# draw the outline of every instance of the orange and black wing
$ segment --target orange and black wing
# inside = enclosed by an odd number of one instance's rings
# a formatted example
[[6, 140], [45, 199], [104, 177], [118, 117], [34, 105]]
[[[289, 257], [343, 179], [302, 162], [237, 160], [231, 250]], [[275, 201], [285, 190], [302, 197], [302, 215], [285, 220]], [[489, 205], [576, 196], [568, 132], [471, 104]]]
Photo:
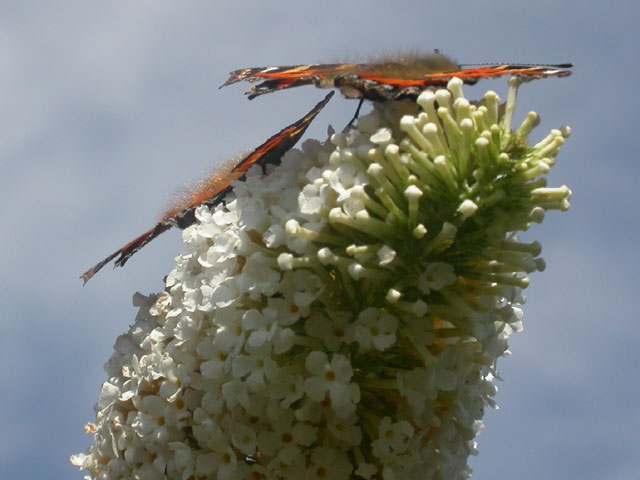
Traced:
[[195, 209], [201, 205], [213, 206], [220, 202], [231, 189], [231, 182], [243, 178], [252, 165], [257, 164], [264, 169], [266, 165], [279, 163], [283, 155], [295, 145], [315, 118], [335, 93], [331, 92], [303, 117], [271, 137], [222, 175], [217, 173], [212, 174], [213, 181], [205, 183], [206, 189], [198, 190], [188, 197], [186, 203], [172, 209], [152, 228], [107, 257], [85, 272], [81, 277], [85, 283], [114, 258], [118, 257], [114, 263], [114, 267], [123, 266], [131, 256], [159, 235], [175, 226], [183, 229], [195, 223]]
[[[374, 67], [354, 74], [345, 73], [334, 77], [334, 86], [342, 91], [345, 97], [381, 101], [409, 99], [415, 100], [420, 93], [426, 89], [444, 88], [450, 80], [457, 77], [467, 84], [472, 85], [483, 79], [505, 76], [517, 76], [526, 81], [554, 76], [559, 77], [569, 76], [571, 64], [560, 64], [551, 66], [535, 65], [506, 65], [484, 66], [480, 68], [465, 69], [437, 72], [425, 72], [416, 76], [399, 75], [391, 75], [385, 68], [378, 72]], [[399, 72], [403, 72], [402, 68], [398, 68]]]
[[526, 80], [531, 80], [550, 77], [565, 77], [571, 75], [571, 71], [567, 69], [574, 67], [573, 64], [567, 63], [562, 64], [543, 65], [539, 64], [523, 64], [519, 65], [507, 64], [487, 66], [483, 66], [476, 68], [462, 68], [460, 71], [452, 73], [435, 73], [427, 75], [415, 84], [410, 86], [417, 86], [426, 88], [443, 81], [447, 82], [455, 77], [459, 78], [466, 83], [474, 83], [481, 79], [491, 78], [495, 78], [503, 76], [518, 76]]
[[302, 65], [271, 67], [258, 67], [242, 69], [231, 72], [229, 78], [220, 88], [242, 81], [253, 82], [262, 82], [245, 93], [251, 99], [264, 94], [295, 87], [313, 84], [321, 88], [334, 88], [334, 77], [358, 66], [354, 64], [309, 64]]
[[335, 92], [329, 92], [322, 101], [321, 101], [310, 111], [303, 117], [294, 123], [286, 127], [270, 138], [241, 161], [232, 171], [245, 173], [254, 164], [260, 165], [263, 169], [269, 164], [278, 164], [284, 154], [294, 146], [305, 132], [311, 123], [333, 96]]
[[114, 268], [118, 266], [123, 266], [130, 257], [152, 240], [162, 233], [174, 226], [163, 219], [152, 228], [107, 257], [82, 274], [80, 278], [82, 278], [85, 284], [101, 269], [117, 256], [119, 257], [114, 264]]

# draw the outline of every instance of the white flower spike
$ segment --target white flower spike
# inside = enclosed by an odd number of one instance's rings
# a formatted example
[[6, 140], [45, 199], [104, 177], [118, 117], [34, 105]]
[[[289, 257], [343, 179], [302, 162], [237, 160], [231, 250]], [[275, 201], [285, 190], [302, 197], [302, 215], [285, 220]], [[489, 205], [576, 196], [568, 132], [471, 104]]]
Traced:
[[266, 176], [255, 168], [235, 188], [235, 201], [195, 210], [198, 221], [183, 232], [186, 249], [167, 278], [165, 293], [133, 299], [139, 310], [134, 326], [116, 342], [114, 355], [106, 366], [109, 375], [96, 406], [96, 420], [86, 428], [95, 441], [85, 454], [74, 455], [72, 462], [88, 472], [86, 479], [332, 479], [468, 479], [468, 456], [477, 453], [475, 438], [482, 430], [483, 409], [494, 406], [496, 360], [507, 353], [509, 335], [522, 329], [522, 289], [528, 285], [527, 273], [544, 269], [539, 243], [521, 243], [514, 234], [542, 220], [546, 210], [568, 210], [569, 188], [548, 188], [545, 178], [570, 130], [557, 130], [531, 148], [526, 140], [539, 118], [531, 112], [519, 128], [511, 130], [518, 82], [512, 81], [504, 116], [497, 94], [489, 91], [481, 103], [465, 100], [460, 80], [452, 79], [447, 90], [424, 91], [415, 103], [391, 102], [375, 104], [373, 112], [359, 119], [359, 126], [333, 135], [327, 143], [306, 142], [302, 151], [289, 151], [278, 170]]

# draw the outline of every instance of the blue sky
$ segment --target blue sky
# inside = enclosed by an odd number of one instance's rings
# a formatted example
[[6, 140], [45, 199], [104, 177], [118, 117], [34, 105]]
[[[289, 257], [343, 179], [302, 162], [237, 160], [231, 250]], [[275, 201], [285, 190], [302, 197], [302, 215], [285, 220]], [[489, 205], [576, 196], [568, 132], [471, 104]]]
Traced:
[[[166, 233], [136, 255], [124, 269], [105, 268], [84, 289], [78, 276], [97, 261], [149, 227], [178, 191], [224, 158], [252, 148], [311, 108], [323, 95], [311, 87], [245, 100], [243, 85], [217, 90], [229, 71], [242, 67], [362, 59], [400, 50], [428, 51], [436, 47], [461, 63], [504, 61], [541, 63], [575, 62], [573, 77], [528, 83], [520, 91], [518, 119], [533, 109], [543, 117], [533, 139], [544, 137], [548, 130], [568, 123], [573, 132], [550, 177], [550, 185], [568, 184], [574, 193], [570, 213], [550, 213], [545, 222], [524, 235], [542, 242], [547, 271], [533, 275], [525, 312], [525, 332], [512, 338], [512, 356], [500, 361], [499, 412], [487, 412], [485, 432], [479, 437], [480, 456], [471, 460], [475, 479], [580, 479], [635, 480], [640, 473], [639, 343], [637, 304], [639, 279], [638, 150], [638, 58], [640, 5], [637, 1], [595, 2], [546, 1], [512, 2], [344, 1], [340, 2], [128, 1], [5, 2], [0, 19], [0, 209], [3, 219], [0, 236], [1, 305], [0, 372], [5, 381], [0, 402], [0, 478], [83, 478], [68, 462], [69, 455], [85, 450], [92, 439], [82, 433], [105, 377], [103, 366], [117, 337], [133, 320], [132, 294], [158, 292], [181, 247], [180, 232]], [[355, 102], [336, 97], [311, 127], [307, 136], [324, 139], [328, 122], [340, 128], [351, 118]], [[491, 88], [506, 98], [506, 80], [495, 80], [464, 90], [471, 97]]]

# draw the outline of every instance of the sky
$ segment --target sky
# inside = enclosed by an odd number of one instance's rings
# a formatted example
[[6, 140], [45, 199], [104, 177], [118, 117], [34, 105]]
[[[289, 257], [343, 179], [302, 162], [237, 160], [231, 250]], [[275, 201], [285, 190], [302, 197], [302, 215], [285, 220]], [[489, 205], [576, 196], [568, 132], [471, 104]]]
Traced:
[[[105, 268], [83, 288], [80, 273], [154, 224], [175, 194], [226, 158], [252, 148], [309, 110], [324, 94], [310, 87], [264, 96], [250, 102], [244, 96], [245, 84], [218, 89], [231, 70], [246, 67], [374, 59], [381, 54], [439, 49], [459, 62], [576, 63], [572, 77], [532, 82], [521, 87], [516, 119], [535, 109], [543, 120], [531, 137], [542, 139], [550, 129], [569, 124], [573, 130], [550, 176], [549, 186], [568, 185], [574, 192], [569, 213], [553, 212], [523, 236], [542, 243], [547, 270], [533, 275], [524, 316], [525, 331], [512, 337], [510, 358], [500, 359], [499, 410], [486, 412], [484, 432], [478, 438], [480, 455], [471, 459], [475, 479], [564, 480], [634, 480], [640, 477], [640, 399], [638, 304], [640, 254], [636, 245], [640, 227], [636, 182], [640, 172], [637, 142], [640, 65], [638, 59], [640, 4], [634, 1], [440, 2], [421, 1], [259, 2], [219, 1], [28, 1], [3, 3], [0, 18], [0, 248], [1, 300], [0, 374], [4, 381], [0, 398], [0, 479], [82, 479], [82, 475], [67, 461], [70, 455], [86, 450], [92, 439], [83, 433], [83, 424], [94, 419], [93, 406], [106, 375], [103, 368], [118, 335], [134, 320], [133, 294], [158, 292], [182, 246], [179, 231], [168, 232], [143, 249], [122, 269]], [[356, 104], [337, 95], [309, 129], [306, 137], [324, 139], [329, 123], [340, 129], [350, 119]], [[493, 88], [505, 99], [507, 86], [503, 78], [464, 89], [468, 98]]]

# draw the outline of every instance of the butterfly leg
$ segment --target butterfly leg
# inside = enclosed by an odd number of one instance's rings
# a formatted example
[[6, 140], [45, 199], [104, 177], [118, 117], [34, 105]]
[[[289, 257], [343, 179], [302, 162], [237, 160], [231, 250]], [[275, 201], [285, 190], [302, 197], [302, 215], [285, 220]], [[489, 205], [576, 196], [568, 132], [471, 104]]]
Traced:
[[346, 124], [345, 130], [348, 128], [352, 127], [354, 123], [357, 119], [359, 115], [360, 110], [364, 100], [362, 97], [359, 101], [357, 108], [353, 117], [347, 125]]

